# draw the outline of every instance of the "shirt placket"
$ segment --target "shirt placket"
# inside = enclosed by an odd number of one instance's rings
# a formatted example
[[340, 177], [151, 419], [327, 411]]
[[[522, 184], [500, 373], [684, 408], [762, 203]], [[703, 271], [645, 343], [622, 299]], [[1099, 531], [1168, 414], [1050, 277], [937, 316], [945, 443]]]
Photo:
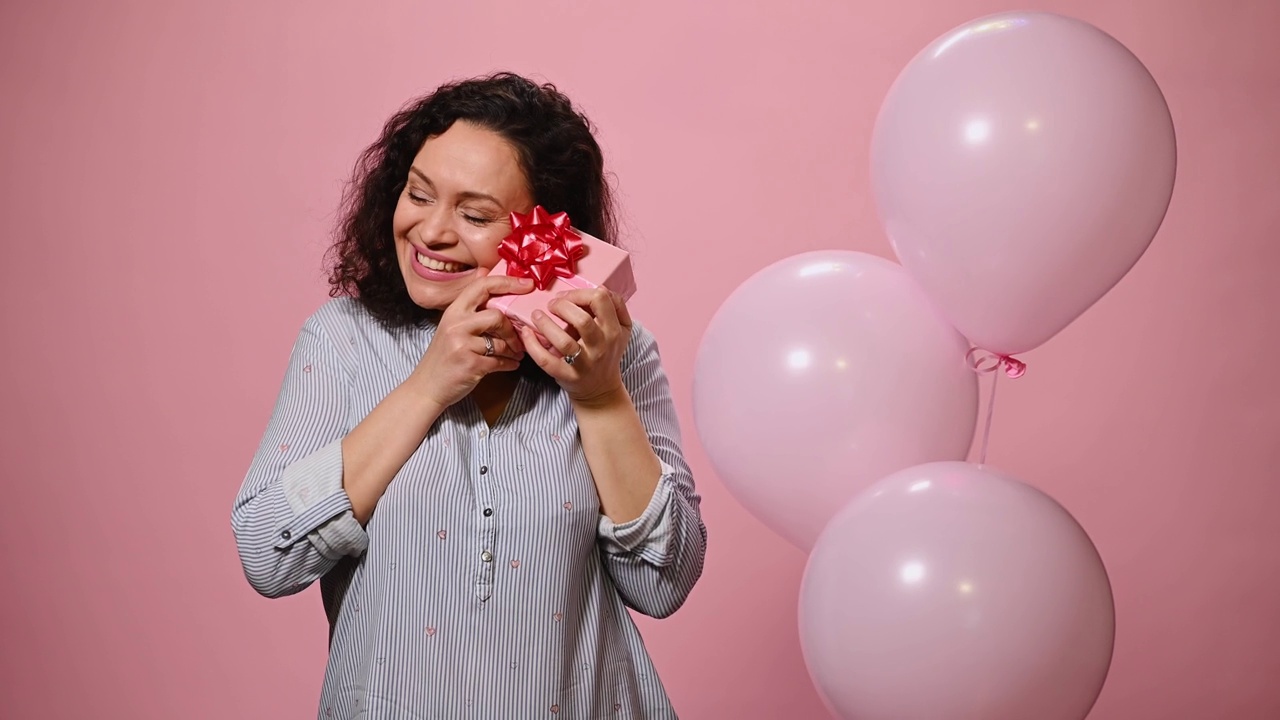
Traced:
[[476, 430], [475, 455], [471, 464], [472, 482], [476, 504], [474, 510], [477, 521], [477, 537], [480, 550], [476, 587], [476, 596], [482, 602], [491, 598], [497, 562], [496, 555], [496, 515], [494, 509], [493, 472], [492, 433], [486, 425]]

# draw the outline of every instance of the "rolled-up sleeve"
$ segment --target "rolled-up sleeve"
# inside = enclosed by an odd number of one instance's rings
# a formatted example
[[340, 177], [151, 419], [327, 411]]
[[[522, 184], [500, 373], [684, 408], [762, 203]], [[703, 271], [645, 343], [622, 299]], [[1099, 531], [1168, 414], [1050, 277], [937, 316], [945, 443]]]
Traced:
[[271, 598], [300, 592], [331, 569], [343, 556], [358, 556], [368, 548], [368, 537], [354, 517], [350, 501], [342, 485], [342, 439], [346, 433], [347, 371], [318, 314], [306, 322], [291, 353], [288, 370], [266, 431], [237, 496], [232, 511], [232, 526], [244, 573], [256, 591]]
[[630, 345], [623, 359], [623, 378], [655, 453], [661, 462], [661, 475], [651, 500], [639, 518], [617, 525], [602, 515], [599, 522], [598, 535], [606, 567], [625, 602], [639, 612], [657, 618], [668, 617], [683, 604], [701, 575], [705, 559], [707, 533], [700, 514], [701, 500], [681, 448], [681, 431], [668, 380], [662, 367], [656, 342], [650, 333], [635, 325]]

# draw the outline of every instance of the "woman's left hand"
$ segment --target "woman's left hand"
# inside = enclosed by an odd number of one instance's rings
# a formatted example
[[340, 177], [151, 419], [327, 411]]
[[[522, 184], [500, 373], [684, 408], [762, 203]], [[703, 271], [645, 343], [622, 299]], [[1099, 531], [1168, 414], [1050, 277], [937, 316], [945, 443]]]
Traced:
[[548, 309], [567, 323], [576, 333], [577, 339], [541, 311], [535, 311], [532, 318], [538, 330], [550, 345], [550, 349], [544, 347], [530, 327], [521, 327], [520, 332], [527, 354], [569, 394], [571, 401], [581, 404], [604, 401], [625, 390], [621, 375], [620, 362], [631, 337], [632, 321], [624, 300], [616, 294], [604, 288], [573, 290], [560, 294], [548, 304]]

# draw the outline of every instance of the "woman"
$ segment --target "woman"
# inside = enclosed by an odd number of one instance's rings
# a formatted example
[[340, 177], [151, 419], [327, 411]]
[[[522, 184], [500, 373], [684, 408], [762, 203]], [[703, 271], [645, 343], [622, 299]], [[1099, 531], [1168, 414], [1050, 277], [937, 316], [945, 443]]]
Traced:
[[484, 304], [492, 296], [532, 291], [528, 281], [489, 275], [513, 212], [566, 211], [577, 229], [612, 243], [615, 234], [602, 157], [587, 121], [556, 88], [501, 74], [444, 86], [393, 117], [358, 164], [333, 252], [332, 299], [306, 321], [295, 346], [275, 411], [234, 506], [232, 522], [243, 567], [254, 589], [271, 598], [297, 593], [318, 579], [330, 625], [330, 650], [319, 713], [320, 718], [674, 718], [671, 706], [627, 607], [660, 619], [678, 610], [702, 572], [706, 536], [695, 486], [681, 450], [676, 414], [653, 336], [631, 320], [625, 302], [604, 290], [572, 290], [547, 306], [572, 329], [566, 332], [544, 314], [534, 321], [549, 347]]

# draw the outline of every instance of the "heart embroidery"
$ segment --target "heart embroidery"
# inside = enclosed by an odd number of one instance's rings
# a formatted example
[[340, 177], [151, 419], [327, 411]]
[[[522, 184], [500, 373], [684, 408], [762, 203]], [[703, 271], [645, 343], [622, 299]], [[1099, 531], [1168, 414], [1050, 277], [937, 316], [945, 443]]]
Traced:
[[614, 710], [615, 712], [619, 711], [622, 707], [620, 703], [615, 703], [614, 706]]
[[563, 614], [559, 612], [557, 612], [553, 614], [553, 619], [555, 622], [559, 622], [563, 619]]
[[559, 442], [561, 438], [559, 434], [554, 434], [554, 432], [551, 436], [551, 439], [556, 442]]
[[442, 530], [438, 531], [437, 535], [440, 540], [445, 540], [447, 536], [447, 531], [442, 529]]
[[303, 368], [303, 372], [308, 374], [312, 372], [312, 364], [308, 364]]
[[428, 626], [425, 630], [426, 635], [429, 637], [433, 637], [436, 633], [436, 628], [433, 626]]
[[520, 567], [521, 561], [517, 559], [514, 559], [510, 561], [511, 568], [516, 569]]
[[550, 709], [551, 713], [556, 714], [558, 714], [559, 710], [560, 709], [558, 704], [554, 705], [552, 705]]
[[566, 501], [563, 505], [564, 509], [567, 510], [572, 510], [573, 506], [571, 502]]
[[282, 452], [288, 451], [287, 450], [289, 449], [289, 445], [287, 443], [285, 444], [281, 444], [278, 449]]

